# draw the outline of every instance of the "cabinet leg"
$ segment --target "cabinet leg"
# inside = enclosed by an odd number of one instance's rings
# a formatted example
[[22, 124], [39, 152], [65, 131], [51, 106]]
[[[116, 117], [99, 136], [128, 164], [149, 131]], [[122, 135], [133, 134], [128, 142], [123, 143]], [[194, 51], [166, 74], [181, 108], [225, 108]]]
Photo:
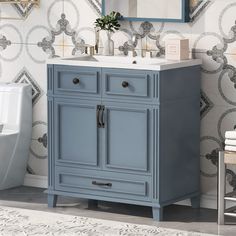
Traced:
[[161, 206], [160, 208], [156, 207], [152, 207], [153, 219], [158, 221], [162, 221], [163, 219], [163, 209]]
[[195, 196], [197, 197], [193, 197], [192, 196], [191, 201], [192, 208], [196, 208], [194, 209], [199, 208], [200, 208], [200, 196]]
[[59, 196], [52, 194], [48, 194], [48, 206], [49, 208], [53, 208], [56, 207], [57, 201], [57, 197]]
[[93, 200], [89, 199], [88, 202], [88, 208], [97, 208], [98, 206], [98, 201], [97, 200]]

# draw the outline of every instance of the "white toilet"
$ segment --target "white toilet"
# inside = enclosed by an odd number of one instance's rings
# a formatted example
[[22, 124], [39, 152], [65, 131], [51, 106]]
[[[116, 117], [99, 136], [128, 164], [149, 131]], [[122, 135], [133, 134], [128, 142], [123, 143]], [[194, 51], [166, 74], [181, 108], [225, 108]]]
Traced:
[[6, 189], [22, 185], [26, 171], [27, 163], [29, 155], [29, 149], [31, 140], [32, 124], [32, 88], [29, 84], [4, 83], [6, 84], [0, 83], [0, 152], [0, 190]]

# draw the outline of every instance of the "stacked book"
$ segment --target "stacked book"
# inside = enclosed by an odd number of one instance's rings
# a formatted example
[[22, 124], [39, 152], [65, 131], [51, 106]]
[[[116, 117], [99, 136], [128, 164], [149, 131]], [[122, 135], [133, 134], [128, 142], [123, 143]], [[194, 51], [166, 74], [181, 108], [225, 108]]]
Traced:
[[225, 151], [227, 151], [236, 152], [236, 130], [232, 131], [227, 131], [225, 134]]

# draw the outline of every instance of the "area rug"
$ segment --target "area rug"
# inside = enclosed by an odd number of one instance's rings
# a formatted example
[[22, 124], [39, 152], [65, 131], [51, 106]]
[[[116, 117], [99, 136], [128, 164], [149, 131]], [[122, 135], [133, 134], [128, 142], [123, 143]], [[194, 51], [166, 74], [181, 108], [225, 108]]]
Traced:
[[6, 207], [0, 206], [0, 236], [39, 236], [45, 235], [52, 236], [126, 236], [204, 236], [211, 235], [198, 233], [181, 231], [158, 227], [123, 223], [113, 221], [101, 220], [90, 218], [67, 215], [22, 209]]

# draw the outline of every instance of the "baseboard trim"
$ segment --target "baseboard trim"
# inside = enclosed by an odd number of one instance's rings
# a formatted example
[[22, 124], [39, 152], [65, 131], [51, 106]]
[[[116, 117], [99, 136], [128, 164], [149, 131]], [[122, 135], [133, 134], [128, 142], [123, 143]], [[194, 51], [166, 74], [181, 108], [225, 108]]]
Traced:
[[[48, 180], [47, 176], [31, 175], [33, 174], [26, 174], [25, 177], [24, 182], [24, 186], [36, 187], [43, 188], [47, 188], [48, 186]], [[202, 195], [201, 196], [201, 207], [204, 208], [213, 209], [217, 209], [217, 196], [213, 195], [210, 195], [204, 194]], [[189, 198], [188, 200], [184, 200], [176, 203], [178, 205], [183, 205], [190, 206], [191, 204]]]
[[28, 174], [26, 174], [24, 180], [24, 186], [36, 187], [41, 188], [47, 188], [48, 186], [48, 180], [47, 176], [43, 176]]
[[[213, 209], [217, 209], [217, 196], [213, 195], [202, 194], [201, 197], [201, 207], [204, 208]], [[191, 205], [190, 199], [186, 199], [188, 200], [184, 200], [176, 203], [178, 205], [192, 206]]]

